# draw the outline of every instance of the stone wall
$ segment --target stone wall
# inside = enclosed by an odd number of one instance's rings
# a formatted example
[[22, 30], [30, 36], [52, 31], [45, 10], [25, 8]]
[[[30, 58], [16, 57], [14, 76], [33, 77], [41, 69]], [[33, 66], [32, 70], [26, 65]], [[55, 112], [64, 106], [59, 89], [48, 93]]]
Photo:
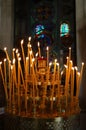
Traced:
[[86, 40], [86, 34], [85, 36], [86, 32], [86, 0], [76, 0], [76, 31], [77, 45], [77, 60], [78, 66], [80, 66], [82, 61], [86, 63], [86, 53], [85, 49], [86, 43], [85, 44]]
[[2, 50], [5, 46], [6, 47], [8, 48], [8, 52], [11, 53], [11, 48], [13, 48], [13, 31], [14, 33], [13, 28], [14, 30], [13, 22], [14, 24], [13, 15], [13, 0], [0, 0], [0, 47]]

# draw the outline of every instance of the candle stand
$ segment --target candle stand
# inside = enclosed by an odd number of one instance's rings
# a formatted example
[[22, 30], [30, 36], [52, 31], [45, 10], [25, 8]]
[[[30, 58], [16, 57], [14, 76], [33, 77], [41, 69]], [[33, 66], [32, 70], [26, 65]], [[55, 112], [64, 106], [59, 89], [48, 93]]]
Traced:
[[[29, 40], [27, 51], [27, 55], [24, 54], [23, 41], [21, 43], [22, 54], [19, 53], [17, 49], [13, 53], [13, 57], [12, 62], [10, 59], [7, 52], [7, 49], [5, 48], [7, 59], [4, 66], [5, 67], [4, 71], [2, 71], [2, 63], [0, 64], [3, 82], [6, 96], [7, 104], [5, 118], [5, 127], [9, 130], [26, 130], [30, 129], [35, 130], [75, 130], [79, 130], [79, 116], [80, 110], [78, 98], [80, 85], [82, 77], [84, 63], [82, 63], [81, 70], [79, 73], [78, 68], [73, 66], [73, 62], [71, 59], [71, 49], [69, 49], [69, 57], [67, 57], [67, 61], [65, 65], [64, 66], [63, 70], [61, 70], [60, 65], [61, 64], [57, 62], [57, 59], [54, 59], [51, 64], [51, 62], [49, 62], [49, 47], [47, 50], [47, 54], [44, 58], [41, 54], [40, 46], [38, 46], [38, 57], [35, 58], [33, 50]], [[7, 67], [9, 68], [7, 70], [6, 67]]]

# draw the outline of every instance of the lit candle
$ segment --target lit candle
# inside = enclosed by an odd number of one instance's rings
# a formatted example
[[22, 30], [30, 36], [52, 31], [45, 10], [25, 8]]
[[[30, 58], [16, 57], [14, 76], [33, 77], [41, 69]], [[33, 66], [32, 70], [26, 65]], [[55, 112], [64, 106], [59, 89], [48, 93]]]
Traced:
[[29, 57], [30, 50], [31, 46], [30, 41], [31, 43], [31, 37], [28, 38], [29, 41], [27, 46], [28, 48], [27, 57]]
[[24, 41], [22, 40], [21, 40], [21, 46], [23, 59], [24, 67], [24, 71], [25, 69], [25, 57], [23, 45]]
[[77, 72], [77, 82], [76, 93], [76, 97], [78, 100], [79, 95], [80, 85], [80, 72]]
[[71, 47], [69, 47], [69, 60], [71, 60]]
[[67, 61], [67, 64], [66, 64], [69, 68], [69, 57], [66, 57]]
[[[64, 65], [66, 69], [66, 73], [65, 80], [65, 88], [66, 90], [66, 88], [68, 85], [68, 66], [66, 65]], [[65, 90], [65, 94], [66, 95], [67, 94]]]
[[71, 104], [73, 102], [74, 90], [74, 67], [72, 67], [71, 72], [71, 102], [72, 100]]
[[75, 66], [75, 70], [76, 82], [76, 87], [77, 85], [77, 76], [78, 70], [77, 66]]
[[21, 77], [20, 82], [21, 85], [21, 79], [22, 81], [22, 82], [24, 86], [25, 89], [24, 78], [24, 77], [21, 65], [20, 60], [21, 62], [21, 58], [19, 56], [19, 62], [20, 74]]
[[51, 102], [51, 111], [53, 108], [53, 101], [54, 91], [55, 79], [56, 70], [56, 66], [57, 62], [56, 64], [57, 60], [58, 59], [55, 59], [54, 64], [54, 70], [53, 77], [53, 81], [52, 85], [53, 85], [52, 89]]
[[5, 82], [7, 85], [6, 81], [7, 83], [7, 77], [6, 73], [7, 75], [6, 70], [6, 59], [4, 59], [4, 72]]
[[18, 61], [18, 105], [19, 115], [21, 111], [20, 104], [20, 62], [21, 58], [19, 56]]
[[57, 71], [57, 75], [58, 81], [57, 79], [58, 89], [58, 101], [60, 104], [60, 70], [59, 63], [57, 63], [58, 70]]
[[31, 75], [31, 71], [32, 59], [31, 54], [32, 56], [32, 51], [30, 51], [29, 63], [29, 72]]
[[60, 73], [59, 62], [58, 64], [57, 62], [58, 72], [58, 76], [57, 74], [58, 80], [59, 82], [60, 79], [59, 75]]
[[48, 45], [46, 49], [47, 51], [47, 67], [48, 69], [49, 59], [49, 48]]
[[0, 69], [2, 80], [3, 83], [6, 96], [7, 101], [8, 99], [7, 87], [4, 80], [4, 77], [1, 65], [2, 65], [2, 62], [0, 62]]
[[14, 47], [12, 53], [13, 51], [13, 59], [15, 59], [15, 55], [14, 51], [15, 53], [15, 49]]
[[81, 85], [82, 75], [83, 75], [84, 63], [82, 61], [82, 65], [80, 75], [80, 83]]
[[34, 63], [35, 59], [33, 57], [32, 62], [32, 76], [33, 74], [32, 78], [33, 82], [32, 81], [33, 85], [33, 104], [35, 107], [35, 92], [34, 87], [36, 83], [36, 80], [34, 68]]
[[38, 43], [38, 49], [39, 57], [41, 57], [40, 45], [39, 41]]
[[6, 65], [6, 59], [4, 59], [4, 74], [2, 74], [4, 77], [4, 81], [5, 89], [6, 93], [5, 91], [6, 95], [7, 100], [8, 99], [8, 95], [7, 88], [7, 78]]
[[25, 69], [26, 71], [25, 70], [26, 74], [26, 78], [27, 77], [29, 70], [29, 59], [30, 58], [26, 57], [26, 65]]
[[6, 54], [6, 56], [8, 60], [9, 63], [10, 61], [10, 60], [7, 50], [6, 46], [4, 49], [4, 50]]
[[68, 85], [68, 66], [65, 65], [66, 71], [65, 84], [65, 91], [66, 103], [66, 108], [68, 104], [68, 91], [69, 93], [68, 89], [69, 91], [68, 87], [69, 83]]
[[16, 61], [14, 57], [13, 62], [13, 69], [14, 77], [14, 81], [17, 88], [17, 81], [16, 76], [17, 78], [16, 73], [16, 64], [15, 63]]
[[70, 80], [70, 75], [73, 63], [72, 64], [72, 60], [69, 61], [68, 74], [68, 84]]
[[14, 88], [15, 90], [14, 85], [14, 67], [15, 66], [11, 65], [11, 69], [12, 81], [12, 98], [13, 96], [12, 101], [13, 106], [15, 103], [15, 94], [14, 90], [15, 92]]
[[49, 68], [48, 71], [49, 69], [48, 74], [48, 81], [50, 77], [49, 78], [50, 74], [50, 71], [52, 63], [51, 61], [49, 64]]
[[38, 51], [35, 56], [35, 61], [36, 71], [37, 69], [37, 63]]

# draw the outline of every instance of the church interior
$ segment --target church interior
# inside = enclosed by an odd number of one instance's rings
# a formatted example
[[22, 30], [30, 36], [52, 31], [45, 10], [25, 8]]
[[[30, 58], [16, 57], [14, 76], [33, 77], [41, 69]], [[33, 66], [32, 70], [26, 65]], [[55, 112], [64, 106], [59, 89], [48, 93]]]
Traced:
[[0, 130], [86, 130], [86, 85], [86, 53], [85, 49], [86, 45], [86, 35], [86, 1], [84, 0], [24, 0], [0, 0]]

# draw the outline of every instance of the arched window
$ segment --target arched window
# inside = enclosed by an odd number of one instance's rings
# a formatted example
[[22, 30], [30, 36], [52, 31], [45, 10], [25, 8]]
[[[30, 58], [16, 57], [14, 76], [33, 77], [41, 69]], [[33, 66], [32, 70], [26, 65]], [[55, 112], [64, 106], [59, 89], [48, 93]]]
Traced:
[[61, 22], [60, 29], [60, 37], [64, 36], [68, 34], [69, 34], [70, 29], [69, 28], [69, 24], [67, 22], [63, 22], [62, 24]]
[[35, 29], [35, 33], [37, 38], [43, 38], [44, 36], [43, 32], [45, 28], [44, 29], [44, 25], [38, 24], [40, 25], [36, 25]]

